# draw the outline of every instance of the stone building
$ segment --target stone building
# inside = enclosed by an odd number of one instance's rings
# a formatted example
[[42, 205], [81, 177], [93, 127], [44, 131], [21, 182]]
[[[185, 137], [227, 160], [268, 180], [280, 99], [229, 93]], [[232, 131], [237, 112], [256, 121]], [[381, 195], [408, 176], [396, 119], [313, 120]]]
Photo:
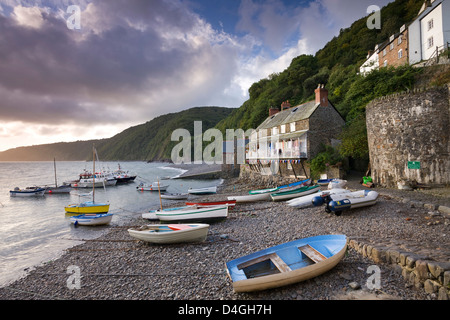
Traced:
[[263, 175], [277, 175], [295, 177], [309, 177], [310, 173], [306, 161], [312, 159], [320, 152], [322, 144], [331, 145], [338, 143], [337, 138], [341, 132], [345, 123], [344, 119], [328, 99], [328, 91], [320, 84], [315, 91], [315, 100], [296, 106], [291, 106], [288, 100], [282, 103], [281, 110], [274, 108], [269, 109], [269, 117], [259, 125], [250, 137], [246, 159], [250, 170], [258, 172]]
[[371, 171], [371, 176], [376, 184], [387, 187], [396, 187], [412, 186], [416, 184], [433, 185], [450, 185], [450, 113], [449, 92], [450, 86], [443, 87], [392, 95], [372, 101], [366, 108], [366, 119]]
[[401, 27], [400, 32], [391, 36], [379, 49], [378, 56], [379, 54], [379, 61], [380, 67], [385, 67], [392, 66], [397, 67], [408, 63], [408, 30], [405, 25]]

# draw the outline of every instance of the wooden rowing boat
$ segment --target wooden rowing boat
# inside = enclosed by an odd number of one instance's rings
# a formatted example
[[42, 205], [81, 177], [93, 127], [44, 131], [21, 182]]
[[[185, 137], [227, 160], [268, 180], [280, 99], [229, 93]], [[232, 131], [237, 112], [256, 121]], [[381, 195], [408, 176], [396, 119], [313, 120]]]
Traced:
[[74, 216], [70, 218], [71, 223], [75, 225], [93, 226], [98, 225], [103, 225], [108, 224], [112, 221], [113, 214], [81, 214], [83, 215]]
[[128, 229], [129, 235], [137, 239], [150, 243], [165, 244], [176, 243], [197, 242], [201, 242], [205, 240], [207, 236], [209, 228], [209, 224], [170, 224], [166, 225], [162, 224], [154, 224], [152, 225], [148, 225], [138, 228], [132, 228]]
[[274, 201], [288, 200], [294, 198], [303, 196], [319, 192], [321, 187], [317, 186], [305, 186], [293, 190], [283, 191], [270, 194], [271, 199]]
[[170, 200], [183, 200], [188, 198], [188, 193], [164, 193], [166, 194], [161, 194], [161, 198], [163, 199]]
[[191, 194], [200, 195], [211, 194], [215, 194], [217, 191], [217, 187], [215, 186], [212, 187], [198, 188], [195, 189], [191, 188], [188, 189], [188, 193]]
[[206, 207], [213, 206], [217, 206], [226, 205], [231, 209], [235, 206], [236, 202], [236, 200], [225, 200], [223, 201], [215, 201], [197, 202], [188, 202], [184, 203], [188, 206]]
[[165, 210], [157, 211], [156, 215], [160, 221], [198, 221], [209, 220], [222, 219], [228, 217], [228, 206], [223, 206], [201, 207], [198, 208], [194, 206], [188, 207], [176, 210]]
[[344, 235], [324, 235], [297, 240], [259, 251], [249, 255], [227, 262], [226, 267], [227, 273], [233, 284], [233, 288], [235, 292], [247, 292], [264, 290], [283, 286], [307, 280], [327, 272], [338, 264], [344, 256], [347, 248], [347, 237]]

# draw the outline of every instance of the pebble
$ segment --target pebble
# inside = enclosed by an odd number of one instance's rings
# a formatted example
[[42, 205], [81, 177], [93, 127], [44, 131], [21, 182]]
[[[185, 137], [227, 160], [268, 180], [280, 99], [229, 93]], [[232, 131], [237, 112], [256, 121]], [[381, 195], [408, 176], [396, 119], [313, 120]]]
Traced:
[[[322, 207], [299, 209], [289, 207], [283, 202], [266, 202], [246, 204], [238, 204], [225, 220], [211, 223], [208, 237], [204, 243], [163, 245], [148, 244], [141, 241], [130, 241], [126, 226], [110, 226], [110, 231], [97, 240], [116, 240], [114, 241], [88, 241], [69, 249], [58, 259], [37, 267], [30, 271], [28, 276], [0, 289], [0, 300], [59, 299], [82, 300], [97, 299], [138, 300], [262, 300], [331, 300], [354, 299], [347, 288], [368, 290], [365, 285], [370, 274], [366, 272], [370, 266], [377, 264], [381, 271], [381, 290], [391, 299], [414, 300], [438, 299], [441, 293], [431, 295], [407, 280], [389, 264], [374, 262], [350, 247], [343, 259], [335, 268], [313, 279], [285, 287], [253, 293], [234, 293], [225, 269], [226, 262], [262, 249], [297, 239], [324, 234], [346, 234], [348, 238], [363, 241], [365, 252], [377, 251], [376, 246], [395, 247], [412, 254], [406, 255], [399, 254], [397, 258], [411, 264], [424, 259], [450, 262], [448, 224], [442, 223], [444, 216], [427, 215], [430, 210], [424, 207], [410, 208], [411, 199], [404, 203], [400, 191], [375, 189], [381, 193], [379, 199], [374, 206], [345, 211], [340, 217], [326, 213]], [[218, 194], [204, 199], [212, 200], [223, 199], [230, 194], [240, 195], [257, 188], [237, 179], [228, 179], [219, 189]], [[67, 285], [68, 280], [67, 267], [73, 265], [80, 267], [81, 279], [80, 289], [70, 289]], [[448, 206], [448, 200], [440, 200], [428, 195], [418, 201], [425, 203], [437, 203], [441, 206]], [[150, 223], [137, 215], [130, 225], [142, 225]], [[415, 192], [401, 191], [409, 196]], [[429, 282], [427, 288], [433, 288]], [[356, 183], [355, 189], [361, 187]]]

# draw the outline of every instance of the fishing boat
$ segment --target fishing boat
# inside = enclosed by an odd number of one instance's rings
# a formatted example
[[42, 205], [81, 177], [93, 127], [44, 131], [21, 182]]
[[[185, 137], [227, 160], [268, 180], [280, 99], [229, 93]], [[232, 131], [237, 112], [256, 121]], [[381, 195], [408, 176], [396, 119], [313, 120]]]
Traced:
[[[65, 207], [65, 212], [71, 214], [95, 214], [106, 213], [109, 211], [110, 203], [95, 202], [95, 175], [93, 176], [92, 193], [88, 195], [92, 195], [92, 201], [88, 201], [77, 204], [70, 204]], [[95, 172], [95, 166], [96, 150], [93, 145], [93, 172]]]
[[188, 206], [205, 207], [213, 206], [217, 206], [226, 205], [231, 209], [235, 206], [236, 202], [236, 200], [225, 200], [223, 201], [215, 201], [197, 202], [188, 202], [184, 203]]
[[39, 196], [43, 196], [45, 192], [45, 188], [35, 187], [28, 187], [24, 189], [20, 189], [19, 187], [15, 187], [14, 189], [9, 191], [11, 197], [22, 197]]
[[161, 210], [156, 212], [156, 215], [160, 221], [194, 221], [212, 220], [223, 219], [228, 216], [228, 206], [223, 206], [203, 207], [197, 208], [194, 206], [176, 210]]
[[205, 240], [207, 236], [209, 228], [209, 224], [170, 224], [166, 225], [162, 224], [151, 224], [153, 225], [148, 225], [138, 228], [132, 228], [128, 229], [128, 232], [131, 237], [150, 243], [165, 244], [178, 243], [197, 242], [201, 242]]
[[297, 240], [259, 251], [243, 257], [230, 261], [226, 263], [226, 268], [228, 275], [232, 282], [234, 291], [237, 292], [248, 292], [264, 290], [283, 286], [307, 280], [320, 275], [328, 271], [337, 265], [345, 255], [347, 244], [347, 237], [344, 235], [324, 235]]
[[138, 191], [166, 191], [169, 186], [167, 185], [162, 184], [158, 182], [154, 182], [150, 184], [141, 183], [136, 187]]
[[112, 172], [112, 175], [114, 179], [115, 179], [117, 184], [125, 184], [131, 182], [133, 182], [137, 176], [136, 174], [125, 171], [121, 169], [120, 164], [118, 164], [118, 169]]
[[108, 213], [104, 214], [83, 214], [71, 217], [70, 220], [75, 226], [78, 225], [90, 226], [101, 225], [109, 224], [112, 220], [113, 214], [109, 214]]
[[308, 195], [306, 195], [291, 199], [286, 202], [288, 206], [299, 208], [301, 208], [312, 207], [313, 205], [312, 201], [315, 197], [324, 195], [335, 194], [339, 194], [350, 193], [351, 191], [347, 189], [330, 189], [332, 190], [319, 191], [319, 192]]
[[58, 186], [57, 180], [56, 169], [56, 161], [54, 157], [54, 173], [55, 183], [55, 187], [51, 186], [52, 187], [46, 186], [45, 189], [45, 194], [66, 194], [70, 193], [72, 189], [70, 185], [65, 184]]
[[375, 191], [367, 190], [360, 190], [352, 192], [348, 193], [340, 194], [323, 195], [319, 197], [314, 197], [312, 200], [314, 206], [320, 206], [325, 204], [325, 211], [329, 213], [330, 212], [334, 212], [337, 217], [341, 215], [343, 210], [345, 210], [368, 206], [374, 205], [376, 202], [379, 194]]
[[174, 200], [183, 200], [188, 198], [188, 193], [164, 193], [166, 194], [161, 194], [161, 198], [163, 199]]
[[117, 184], [117, 180], [109, 173], [97, 172], [94, 174], [87, 172], [83, 172], [85, 173], [80, 174], [80, 178], [75, 185], [76, 187], [81, 188], [87, 188], [107, 186], [114, 186]]
[[292, 190], [284, 191], [273, 193], [270, 194], [271, 199], [274, 201], [288, 200], [296, 197], [308, 195], [314, 193], [316, 193], [320, 191], [320, 186], [315, 185], [317, 186], [306, 186], [302, 187]]
[[217, 187], [215, 186], [211, 187], [199, 188], [189, 188], [188, 193], [191, 194], [198, 195], [215, 194], [217, 191]]

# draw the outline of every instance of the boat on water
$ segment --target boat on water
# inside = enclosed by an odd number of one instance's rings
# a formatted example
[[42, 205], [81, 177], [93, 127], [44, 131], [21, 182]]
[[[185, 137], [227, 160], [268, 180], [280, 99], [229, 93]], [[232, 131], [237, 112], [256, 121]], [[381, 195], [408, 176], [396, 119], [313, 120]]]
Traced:
[[56, 160], [54, 157], [54, 173], [55, 183], [55, 187], [51, 186], [45, 186], [45, 194], [67, 194], [71, 192], [72, 188], [70, 185], [66, 184], [60, 185], [58, 186], [56, 170]]
[[107, 186], [115, 186], [117, 182], [117, 180], [109, 173], [97, 172], [94, 174], [86, 171], [81, 174], [80, 173], [80, 178], [73, 186], [77, 187], [78, 188], [87, 188]]
[[182, 243], [195, 242], [203, 242], [207, 236], [209, 228], [209, 224], [202, 224], [152, 224], [137, 228], [132, 228], [128, 229], [128, 234], [132, 237], [146, 242], [160, 244]]
[[[96, 202], [95, 199], [95, 174], [93, 177], [92, 192], [88, 195], [92, 195], [92, 201], [88, 201], [75, 204], [70, 204], [65, 207], [65, 212], [71, 214], [95, 214], [106, 213], [109, 211], [110, 203]], [[96, 150], [93, 145], [93, 172], [96, 172], [95, 169]]]
[[288, 200], [297, 197], [308, 195], [314, 193], [320, 192], [320, 186], [316, 185], [314, 186], [306, 186], [291, 190], [286, 191], [282, 191], [274, 193], [271, 193], [270, 196], [273, 201], [277, 201]]
[[162, 210], [155, 212], [157, 218], [161, 221], [199, 221], [212, 220], [223, 219], [227, 218], [228, 214], [228, 206], [224, 206], [202, 207], [198, 208], [194, 206], [175, 210]]
[[108, 213], [104, 214], [83, 214], [71, 217], [70, 220], [75, 226], [79, 225], [88, 226], [103, 225], [108, 224], [112, 221], [113, 214], [109, 214]]
[[236, 200], [225, 200], [223, 201], [215, 201], [195, 202], [188, 202], [184, 203], [188, 206], [205, 207], [213, 206], [217, 206], [226, 205], [231, 209], [235, 206], [236, 202]]
[[312, 237], [297, 240], [259, 251], [233, 260], [226, 263], [226, 268], [228, 275], [232, 282], [234, 292], [248, 292], [264, 290], [283, 286], [307, 280], [320, 275], [328, 271], [337, 265], [341, 261], [345, 254], [347, 247], [347, 237], [344, 235], [324, 235], [320, 236]]
[[166, 194], [161, 194], [161, 198], [163, 199], [174, 200], [182, 200], [187, 199], [189, 194], [187, 193], [164, 193]]
[[329, 213], [334, 212], [338, 216], [342, 215], [342, 211], [357, 208], [374, 205], [376, 202], [379, 194], [375, 191], [369, 190], [359, 190], [354, 192], [339, 194], [334, 194], [318, 196], [313, 198], [312, 201], [314, 206], [320, 206], [325, 204], [325, 211]]
[[114, 179], [115, 179], [117, 184], [124, 184], [129, 183], [134, 181], [137, 176], [136, 174], [125, 171], [121, 168], [120, 164], [118, 164], [118, 169], [112, 172], [112, 175]]
[[20, 189], [19, 187], [15, 187], [14, 189], [9, 191], [11, 197], [26, 197], [39, 196], [43, 196], [45, 192], [45, 188], [37, 187], [28, 187], [24, 189]]
[[322, 191], [319, 191], [319, 192], [294, 198], [289, 200], [286, 202], [288, 206], [299, 208], [303, 208], [310, 207], [314, 206], [312, 202], [313, 198], [314, 198], [318, 196], [334, 194], [339, 194], [350, 193], [351, 191], [347, 189], [339, 189], [334, 189]]
[[141, 183], [135, 188], [139, 191], [166, 191], [169, 186], [161, 183], [155, 182], [154, 182], [150, 184], [142, 183]]
[[199, 188], [189, 188], [188, 191], [189, 194], [200, 195], [214, 194], [217, 193], [217, 187], [215, 186], [211, 187]]

